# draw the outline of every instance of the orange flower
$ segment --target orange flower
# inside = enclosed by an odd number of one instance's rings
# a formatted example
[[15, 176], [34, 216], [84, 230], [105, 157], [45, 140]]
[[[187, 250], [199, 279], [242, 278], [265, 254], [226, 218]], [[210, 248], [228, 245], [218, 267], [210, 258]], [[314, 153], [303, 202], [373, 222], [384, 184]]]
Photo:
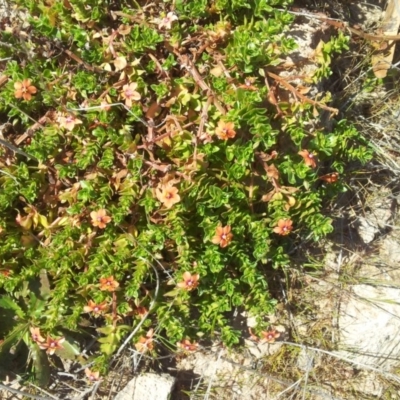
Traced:
[[224, 248], [229, 245], [233, 237], [233, 235], [231, 232], [231, 226], [228, 225], [224, 227], [220, 226], [216, 227], [216, 232], [214, 237], [212, 239], [212, 243], [217, 244], [219, 244], [221, 248]]
[[142, 319], [146, 315], [148, 311], [146, 307], [142, 306], [137, 306], [137, 307], [134, 311], [133, 309], [133, 314], [140, 316]]
[[137, 101], [141, 99], [141, 95], [136, 91], [137, 85], [138, 87], [137, 83], [131, 83], [129, 84], [124, 85], [121, 93], [121, 97], [126, 100], [125, 101], [125, 105], [128, 107], [132, 107], [132, 101]]
[[153, 337], [154, 333], [153, 329], [150, 329], [144, 338], [143, 335], [135, 345], [136, 350], [143, 353], [149, 350], [153, 350], [154, 346], [153, 341]]
[[58, 339], [52, 339], [52, 338], [48, 336], [45, 343], [38, 343], [38, 344], [41, 349], [46, 349], [46, 351], [49, 355], [53, 355], [54, 354], [56, 350], [64, 348], [61, 345], [65, 340], [64, 336]]
[[85, 373], [89, 381], [93, 382], [98, 381], [100, 380], [99, 373], [97, 370], [96, 372], [89, 370], [91, 369], [87, 368], [85, 369]]
[[316, 163], [315, 154], [311, 152], [311, 153], [307, 150], [302, 150], [297, 153], [302, 156], [306, 165], [312, 168], [316, 168], [317, 164]]
[[338, 181], [339, 173], [335, 172], [333, 172], [328, 174], [327, 174], [320, 177], [318, 178], [330, 184]]
[[82, 121], [76, 118], [74, 115], [70, 114], [69, 115], [63, 116], [64, 115], [59, 115], [57, 118], [58, 124], [59, 122], [60, 127], [67, 129], [68, 131], [72, 131], [76, 125], [82, 124]]
[[253, 85], [254, 81], [255, 83], [256, 78], [252, 77], [248, 77], [247, 79], [246, 77], [244, 84], [239, 85], [238, 87], [247, 90], [256, 91], [257, 89], [258, 88]]
[[100, 104], [101, 110], [108, 111], [112, 108], [111, 107], [107, 101], [103, 100], [102, 100]]
[[111, 277], [104, 278], [100, 278], [100, 290], [113, 292], [114, 291], [119, 287], [119, 283], [115, 280], [113, 276], [109, 276]]
[[45, 341], [45, 340], [42, 336], [39, 328], [30, 327], [31, 336], [33, 340], [37, 343], [41, 343]]
[[183, 340], [177, 343], [177, 347], [178, 347], [186, 351], [193, 351], [197, 350], [198, 347], [198, 343], [196, 342], [191, 343], [190, 340], [186, 339]]
[[250, 327], [248, 328], [250, 335], [250, 340], [252, 340], [256, 342], [260, 341], [259, 340], [259, 338], [253, 333], [251, 328]]
[[33, 93], [34, 95], [37, 91], [36, 87], [32, 86], [31, 84], [31, 80], [29, 79], [25, 79], [21, 82], [15, 82], [14, 85], [15, 92], [14, 94], [17, 99], [22, 98], [27, 101], [31, 100], [32, 96]]
[[97, 304], [95, 303], [91, 300], [89, 300], [88, 305], [84, 306], [84, 312], [89, 313], [93, 313], [97, 318], [100, 314], [101, 315], [108, 310], [108, 306], [106, 301], [101, 302], [103, 303]]
[[190, 272], [185, 272], [183, 275], [183, 281], [178, 283], [177, 287], [190, 291], [194, 289], [198, 286], [199, 282], [199, 274], [194, 274], [193, 276]]
[[261, 332], [261, 334], [263, 337], [260, 342], [263, 343], [271, 343], [275, 342], [275, 339], [279, 337], [280, 337], [280, 333], [273, 329], [271, 330]]
[[97, 211], [93, 211], [89, 214], [92, 219], [92, 225], [96, 227], [97, 225], [100, 229], [104, 229], [109, 222], [111, 221], [111, 217], [107, 216], [107, 212], [105, 209], [101, 209]]
[[232, 122], [219, 121], [218, 124], [217, 128], [215, 130], [216, 135], [221, 139], [226, 140], [230, 138], [234, 138], [236, 134], [236, 133], [234, 129], [234, 123]]
[[178, 193], [178, 189], [175, 187], [171, 185], [167, 184], [160, 187], [156, 189], [156, 195], [158, 200], [168, 209], [172, 207], [172, 206], [180, 201], [180, 197]]
[[276, 233], [280, 235], [288, 235], [293, 229], [293, 221], [292, 221], [289, 219], [281, 219], [278, 221], [278, 225], [272, 230]]

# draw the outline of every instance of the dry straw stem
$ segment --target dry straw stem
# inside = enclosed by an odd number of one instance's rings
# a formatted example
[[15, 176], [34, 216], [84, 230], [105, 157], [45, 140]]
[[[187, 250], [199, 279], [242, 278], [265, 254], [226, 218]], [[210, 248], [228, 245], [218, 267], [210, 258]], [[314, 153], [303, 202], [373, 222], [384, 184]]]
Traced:
[[0, 383], [0, 389], [13, 393], [17, 395], [26, 397], [31, 399], [38, 400], [50, 400], [54, 399], [57, 400], [57, 397], [52, 396], [50, 397], [45, 397], [31, 394], [24, 391], [19, 390]]
[[316, 19], [322, 22], [327, 22], [334, 26], [338, 28], [345, 29], [356, 35], [368, 40], [375, 41], [400, 41], [400, 35], [395, 35], [373, 34], [367, 33], [359, 29], [349, 27], [346, 23], [339, 19], [331, 18], [328, 17], [322, 13], [318, 14], [314, 13], [298, 12], [287, 10], [279, 9], [279, 11], [286, 12], [294, 15], [303, 16], [315, 21]]
[[[241, 364], [233, 361], [223, 356], [222, 355], [221, 360], [225, 361], [240, 369], [241, 370], [246, 371], [261, 378], [285, 387], [285, 393], [292, 389], [301, 390], [309, 394], [317, 396], [331, 400], [344, 400], [339, 398], [338, 398], [323, 390], [319, 390], [307, 387], [306, 385], [300, 385], [300, 383], [303, 378], [295, 382], [274, 376], [265, 372], [260, 372], [251, 367], [244, 366]], [[280, 397], [273, 397], [274, 400]], [[288, 397], [284, 398], [287, 399]]]
[[296, 97], [294, 98], [299, 98], [303, 103], [307, 103], [323, 109], [330, 112], [334, 115], [337, 115], [339, 111], [338, 109], [327, 106], [322, 103], [316, 101], [308, 98], [299, 92], [290, 84], [283, 78], [271, 72], [267, 71], [267, 73], [270, 77], [274, 79], [281, 85], [291, 92]]
[[289, 342], [282, 341], [281, 343], [291, 346], [302, 348], [302, 349], [309, 350], [328, 355], [337, 359], [343, 361], [347, 362], [361, 369], [369, 370], [380, 374], [386, 378], [391, 379], [396, 382], [400, 384], [400, 376], [390, 373], [387, 371], [377, 368], [361, 363], [355, 361], [343, 356], [330, 351], [325, 350], [312, 347], [306, 345]]

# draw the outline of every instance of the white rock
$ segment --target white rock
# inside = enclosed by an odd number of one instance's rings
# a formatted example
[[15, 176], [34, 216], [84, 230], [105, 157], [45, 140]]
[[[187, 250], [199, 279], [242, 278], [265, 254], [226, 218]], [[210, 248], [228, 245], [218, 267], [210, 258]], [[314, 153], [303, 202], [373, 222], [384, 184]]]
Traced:
[[251, 361], [245, 362], [239, 359], [238, 360], [229, 362], [225, 357], [229, 357], [233, 355], [228, 353], [225, 349], [222, 353], [212, 354], [193, 353], [185, 359], [180, 360], [178, 365], [180, 369], [186, 370], [190, 370], [201, 377], [204, 381], [203, 385], [210, 385], [213, 393], [216, 399], [229, 399], [252, 400], [258, 399], [266, 400], [271, 397], [266, 397], [266, 388], [270, 382], [268, 377], [264, 377], [254, 371], [242, 368]]
[[395, 366], [400, 355], [400, 339], [399, 335], [400, 327], [400, 289], [385, 287], [377, 287], [366, 285], [354, 285], [353, 290], [354, 294], [342, 306], [342, 310], [339, 317], [340, 341], [341, 346], [345, 351], [339, 352], [344, 356], [350, 358], [356, 362], [382, 369], [387, 370]]
[[369, 205], [372, 211], [366, 212], [364, 216], [359, 216], [358, 219], [359, 225], [357, 229], [359, 234], [363, 241], [367, 244], [373, 241], [378, 233], [387, 226], [393, 216], [393, 208], [394, 204], [392, 199], [384, 196], [389, 196], [389, 194], [385, 192], [381, 192], [382, 198], [379, 198], [371, 200]]
[[[398, 236], [394, 231], [392, 236], [386, 237], [382, 242], [380, 248], [380, 256], [384, 261], [384, 262], [390, 266], [397, 267], [398, 263], [400, 262], [400, 245]], [[392, 278], [397, 280], [400, 275]], [[397, 268], [394, 270], [389, 272], [397, 272]]]
[[270, 356], [274, 354], [279, 351], [282, 345], [283, 344], [279, 342], [269, 343], [256, 343], [252, 341], [245, 339], [245, 344], [251, 355], [252, 354], [255, 358], [259, 359], [262, 358], [266, 356]]
[[315, 360], [314, 360], [316, 356], [315, 352], [309, 351], [307, 349], [303, 348], [302, 349], [298, 356], [297, 361], [297, 367], [302, 370], [305, 371], [310, 371], [314, 368]]
[[130, 381], [120, 393], [116, 396], [114, 400], [168, 400], [172, 389], [175, 383], [175, 378], [167, 374], [162, 374], [146, 373], [136, 377]]
[[[204, 354], [197, 352], [186, 358], [180, 361], [180, 368], [187, 370], [193, 370], [197, 374], [205, 378], [210, 378], [214, 377], [218, 374], [231, 375], [235, 369], [234, 364], [224, 360], [216, 354]], [[223, 353], [224, 357], [226, 355], [224, 351]]]
[[364, 371], [357, 375], [357, 379], [352, 382], [352, 385], [354, 390], [370, 396], [373, 396], [377, 398], [381, 398], [384, 388], [382, 383], [379, 379], [377, 374], [370, 372]]

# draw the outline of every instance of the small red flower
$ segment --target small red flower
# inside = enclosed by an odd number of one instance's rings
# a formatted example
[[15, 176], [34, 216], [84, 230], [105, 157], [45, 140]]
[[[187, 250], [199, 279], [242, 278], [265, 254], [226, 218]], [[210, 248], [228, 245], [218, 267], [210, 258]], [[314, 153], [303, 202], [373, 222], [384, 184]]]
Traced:
[[228, 225], [224, 227], [220, 226], [216, 227], [216, 232], [214, 237], [213, 237], [211, 241], [215, 244], [219, 244], [221, 248], [223, 248], [227, 247], [232, 240], [233, 236], [231, 232], [231, 226]]
[[92, 313], [97, 317], [107, 311], [109, 307], [108, 306], [106, 301], [101, 302], [103, 303], [97, 304], [95, 303], [91, 300], [90, 299], [88, 303], [85, 307], [84, 305], [84, 311], [88, 313]]
[[316, 168], [317, 164], [316, 163], [316, 159], [315, 154], [311, 152], [311, 153], [307, 150], [301, 150], [301, 151], [297, 153], [302, 156], [306, 165], [312, 168]]
[[176, 14], [172, 12], [169, 12], [164, 18], [160, 19], [157, 19], [154, 21], [158, 22], [158, 28], [160, 29], [165, 28], [166, 30], [170, 30], [174, 21], [178, 20], [178, 18]]
[[137, 83], [131, 83], [129, 84], [124, 85], [121, 93], [121, 97], [126, 100], [125, 101], [125, 105], [128, 107], [132, 107], [133, 101], [137, 101], [141, 99], [141, 95], [136, 91], [137, 85], [138, 87]]
[[275, 339], [280, 337], [280, 333], [273, 329], [271, 330], [261, 332], [262, 338], [260, 342], [263, 343], [271, 343], [275, 342]]
[[293, 229], [293, 222], [289, 219], [280, 219], [278, 222], [277, 226], [273, 229], [274, 232], [280, 235], [288, 235]]
[[86, 368], [85, 371], [86, 376], [90, 382], [95, 382], [100, 380], [100, 375], [98, 371], [92, 371], [88, 368]]
[[46, 349], [46, 351], [49, 355], [53, 355], [54, 354], [56, 350], [64, 348], [61, 345], [65, 340], [64, 336], [58, 339], [54, 339], [48, 336], [45, 343], [38, 343], [39, 347], [42, 349]]
[[45, 342], [45, 340], [42, 336], [39, 328], [30, 327], [31, 336], [33, 340], [37, 343], [41, 343]]
[[105, 209], [101, 209], [97, 211], [93, 211], [89, 214], [92, 219], [92, 225], [96, 227], [96, 226], [100, 228], [100, 229], [104, 229], [106, 226], [112, 219], [110, 216], [107, 216], [107, 212]]
[[194, 274], [193, 276], [190, 272], [185, 272], [183, 275], [183, 281], [179, 282], [176, 286], [185, 290], [190, 291], [194, 289], [198, 286], [199, 282], [199, 274]]
[[100, 278], [100, 290], [113, 292], [119, 287], [119, 283], [115, 280], [113, 276], [109, 276], [111, 277], [104, 278]]
[[238, 87], [246, 90], [255, 91], [257, 90], [257, 86], [256, 88], [253, 84], [255, 82], [256, 78], [252, 77], [248, 77], [247, 79], [246, 77], [244, 84], [239, 85]]
[[318, 178], [330, 184], [337, 182], [339, 177], [339, 173], [335, 172], [334, 172], [327, 174], [320, 177]]
[[251, 327], [248, 328], [250, 336], [250, 340], [257, 342], [259, 342], [259, 338], [253, 333]]
[[234, 129], [234, 123], [232, 122], [219, 121], [218, 124], [217, 128], [215, 130], [216, 135], [221, 139], [223, 140], [227, 140], [236, 136], [236, 133]]
[[146, 314], [148, 313], [148, 309], [146, 307], [142, 306], [138, 306], [137, 308], [133, 310], [133, 314], [140, 316], [143, 319]]
[[82, 121], [76, 118], [74, 115], [70, 114], [65, 116], [63, 115], [59, 115], [57, 118], [58, 124], [59, 122], [60, 127], [67, 129], [68, 131], [72, 131], [76, 125], [82, 124]]
[[178, 189], [175, 187], [171, 185], [167, 184], [168, 185], [163, 185], [159, 188], [156, 189], [156, 195], [158, 200], [168, 209], [172, 207], [172, 206], [180, 201], [180, 197], [178, 193]]
[[185, 351], [193, 351], [197, 350], [198, 346], [198, 343], [194, 341], [192, 344], [190, 341], [191, 340], [185, 339], [177, 343], [177, 346]]
[[152, 351], [154, 347], [153, 340], [154, 330], [150, 329], [144, 338], [143, 335], [135, 345], [136, 350], [143, 353], [148, 351], [148, 350]]
[[21, 82], [15, 82], [14, 85], [15, 93], [14, 91], [15, 98], [19, 99], [22, 98], [27, 101], [31, 100], [33, 94], [37, 93], [37, 91], [36, 87], [31, 85], [31, 80], [29, 79], [25, 79]]

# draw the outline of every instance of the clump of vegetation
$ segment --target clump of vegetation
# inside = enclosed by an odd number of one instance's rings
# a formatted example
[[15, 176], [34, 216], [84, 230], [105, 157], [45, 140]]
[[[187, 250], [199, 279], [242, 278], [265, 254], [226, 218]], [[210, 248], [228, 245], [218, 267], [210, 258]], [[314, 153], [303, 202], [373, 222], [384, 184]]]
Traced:
[[[262, 338], [270, 332], [265, 317], [274, 311], [275, 302], [268, 289], [270, 269], [284, 268], [290, 261], [290, 253], [296, 241], [319, 240], [332, 230], [331, 220], [324, 212], [325, 204], [347, 188], [341, 178], [349, 161], [367, 161], [372, 154], [356, 130], [345, 121], [335, 120], [331, 132], [320, 126], [310, 131], [305, 125], [327, 112], [333, 119], [336, 110], [303, 94], [279, 75], [285, 56], [295, 49], [296, 43], [285, 33], [294, 17], [275, 8], [288, 6], [287, 0], [223, 1], [178, 1], [146, 6], [110, 3], [104, 0], [68, 0], [63, 2], [18, 0], [14, 11], [24, 16], [24, 23], [16, 18], [1, 33], [0, 55], [4, 82], [0, 104], [2, 122], [10, 121], [1, 150], [0, 203], [1, 244], [0, 298], [2, 357], [9, 357], [11, 348], [32, 350], [33, 370], [39, 379], [52, 354], [77, 359], [85, 337], [97, 336], [99, 345], [93, 352], [94, 369], [85, 371], [89, 380], [99, 380], [98, 370], [106, 370], [107, 362], [127, 337], [138, 352], [156, 352], [160, 343], [192, 351], [203, 337], [218, 339], [229, 346], [238, 343], [242, 334], [230, 325], [229, 313], [239, 307], [258, 319], [254, 335]], [[342, 36], [319, 48], [320, 69], [308, 81], [324, 79], [329, 73], [330, 52], [344, 50], [347, 40]], [[278, 92], [290, 94], [296, 99], [286, 100]]]

